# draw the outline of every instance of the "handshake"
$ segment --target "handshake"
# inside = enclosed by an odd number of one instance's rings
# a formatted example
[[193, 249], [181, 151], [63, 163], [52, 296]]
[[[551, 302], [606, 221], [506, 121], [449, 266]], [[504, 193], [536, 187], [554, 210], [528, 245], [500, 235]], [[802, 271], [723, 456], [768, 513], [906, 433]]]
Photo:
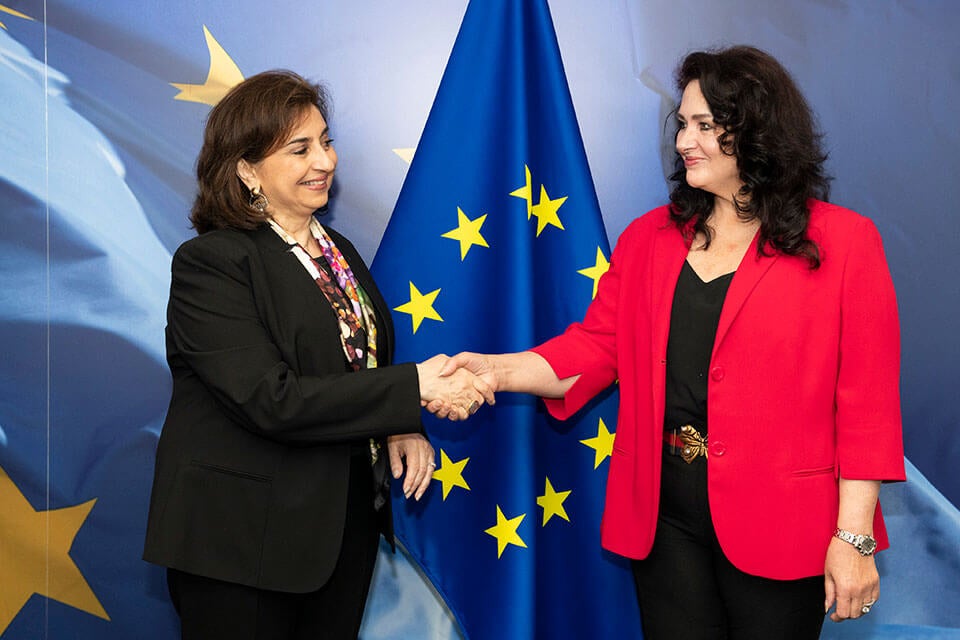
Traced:
[[437, 417], [453, 421], [464, 420], [477, 411], [484, 402], [491, 405], [495, 404], [495, 392], [499, 390], [499, 384], [489, 356], [464, 352], [452, 357], [443, 354], [439, 354], [417, 365], [421, 405]]

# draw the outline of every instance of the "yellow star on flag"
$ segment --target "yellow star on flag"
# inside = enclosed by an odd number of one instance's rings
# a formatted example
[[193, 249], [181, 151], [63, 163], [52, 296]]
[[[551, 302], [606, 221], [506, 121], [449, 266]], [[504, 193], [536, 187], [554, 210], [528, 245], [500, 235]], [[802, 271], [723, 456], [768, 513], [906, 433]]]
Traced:
[[526, 544], [517, 533], [517, 529], [527, 514], [523, 514], [511, 519], [507, 519], [504, 515], [499, 505], [497, 505], [497, 524], [494, 526], [485, 530], [485, 532], [497, 539], [498, 549], [498, 558], [500, 558], [507, 545], [512, 544], [526, 549]]
[[594, 468], [597, 469], [603, 460], [612, 454], [614, 439], [615, 434], [609, 432], [602, 418], [599, 419], [598, 432], [596, 437], [591, 438], [579, 441], [583, 444], [595, 450], [595, 457]]
[[95, 504], [96, 498], [80, 505], [45, 511], [35, 510], [4, 470], [0, 467], [0, 567], [3, 575], [0, 581], [0, 635], [2, 635], [16, 615], [34, 593], [63, 603], [106, 620], [110, 619], [73, 560], [69, 555], [74, 539]]
[[[35, 21], [32, 17], [10, 8], [4, 5], [0, 5], [0, 12], [4, 13], [20, 18], [32, 21]], [[7, 29], [6, 25], [0, 20], [0, 28]]]
[[562, 230], [564, 229], [558, 215], [558, 211], [567, 198], [566, 196], [555, 199], [550, 199], [544, 185], [541, 185], [540, 198], [538, 203], [532, 207], [532, 215], [537, 216], [537, 230], [536, 234], [538, 237], [547, 225], [552, 225]]
[[596, 260], [595, 265], [577, 271], [577, 273], [585, 276], [593, 280], [593, 287], [592, 298], [595, 298], [597, 293], [599, 280], [609, 269], [609, 263], [603, 254], [599, 246], [596, 253]]
[[545, 526], [550, 519], [555, 515], [560, 517], [569, 522], [570, 520], [563, 505], [564, 501], [570, 496], [571, 490], [556, 492], [548, 478], [546, 478], [545, 487], [545, 494], [537, 497], [536, 501], [537, 505], [543, 508], [543, 515], [542, 526]]
[[443, 500], [445, 501], [452, 488], [457, 487], [461, 487], [469, 491], [471, 489], [463, 477], [463, 471], [470, 458], [468, 457], [454, 463], [448, 456], [445, 451], [441, 448], [441, 465], [433, 473], [432, 478], [442, 483], [443, 491]]
[[417, 288], [411, 281], [410, 284], [410, 300], [393, 310], [412, 315], [413, 333], [415, 334], [423, 320], [426, 318], [442, 322], [442, 317], [434, 310], [433, 305], [441, 289], [437, 289], [424, 295]]
[[531, 177], [531, 173], [527, 165], [524, 165], [525, 173], [525, 185], [518, 188], [509, 194], [511, 196], [526, 199], [527, 216], [528, 220], [531, 218], [533, 204], [532, 203], [533, 198]]
[[486, 219], [487, 214], [482, 215], [474, 220], [470, 220], [464, 213], [460, 207], [457, 208], [458, 220], [458, 227], [442, 235], [441, 237], [459, 241], [460, 245], [461, 261], [463, 261], [469, 250], [474, 245], [490, 248], [484, 237], [480, 234], [480, 229]]
[[174, 87], [180, 89], [180, 93], [173, 97], [177, 100], [195, 102], [215, 106], [231, 89], [245, 79], [235, 63], [204, 25], [203, 29], [210, 58], [210, 64], [207, 78], [203, 84], [189, 84], [169, 83]]

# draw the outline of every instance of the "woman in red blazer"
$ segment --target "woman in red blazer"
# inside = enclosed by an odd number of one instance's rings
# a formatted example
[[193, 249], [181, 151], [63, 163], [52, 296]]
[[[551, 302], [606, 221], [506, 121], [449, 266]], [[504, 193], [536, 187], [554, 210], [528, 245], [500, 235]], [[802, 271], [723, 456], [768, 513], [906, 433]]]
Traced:
[[817, 638], [827, 609], [835, 621], [866, 615], [879, 598], [879, 578], [872, 552], [888, 545], [877, 496], [882, 481], [905, 480], [899, 400], [899, 333], [895, 295], [877, 229], [867, 218], [825, 202], [829, 186], [810, 109], [787, 72], [770, 56], [749, 46], [689, 54], [678, 68], [677, 159], [671, 203], [637, 219], [622, 234], [585, 320], [529, 352], [497, 355], [458, 354], [444, 370], [467, 366], [498, 390], [536, 393], [547, 398], [547, 408], [559, 419], [573, 414], [602, 389], [619, 380], [621, 402], [608, 482], [601, 543], [611, 551], [632, 558], [645, 638]]

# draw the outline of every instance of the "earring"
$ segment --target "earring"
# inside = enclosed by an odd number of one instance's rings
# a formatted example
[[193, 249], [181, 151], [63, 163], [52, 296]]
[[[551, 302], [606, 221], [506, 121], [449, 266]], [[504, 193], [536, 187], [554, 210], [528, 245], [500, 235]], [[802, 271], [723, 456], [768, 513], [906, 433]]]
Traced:
[[260, 213], [264, 213], [269, 204], [267, 197], [260, 191], [260, 187], [258, 186], [250, 190], [250, 194], [249, 205]]

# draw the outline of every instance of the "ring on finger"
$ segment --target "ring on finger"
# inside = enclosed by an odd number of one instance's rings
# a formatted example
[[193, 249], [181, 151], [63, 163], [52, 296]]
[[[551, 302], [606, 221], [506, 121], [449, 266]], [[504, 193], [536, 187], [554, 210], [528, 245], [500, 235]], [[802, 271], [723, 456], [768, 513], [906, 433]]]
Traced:
[[864, 603], [861, 608], [861, 613], [864, 614], [868, 614], [871, 610], [872, 606], [874, 605], [876, 601], [869, 601], [871, 602]]
[[468, 411], [471, 414], [475, 413], [478, 409], [479, 405], [478, 401], [474, 400], [469, 406]]

